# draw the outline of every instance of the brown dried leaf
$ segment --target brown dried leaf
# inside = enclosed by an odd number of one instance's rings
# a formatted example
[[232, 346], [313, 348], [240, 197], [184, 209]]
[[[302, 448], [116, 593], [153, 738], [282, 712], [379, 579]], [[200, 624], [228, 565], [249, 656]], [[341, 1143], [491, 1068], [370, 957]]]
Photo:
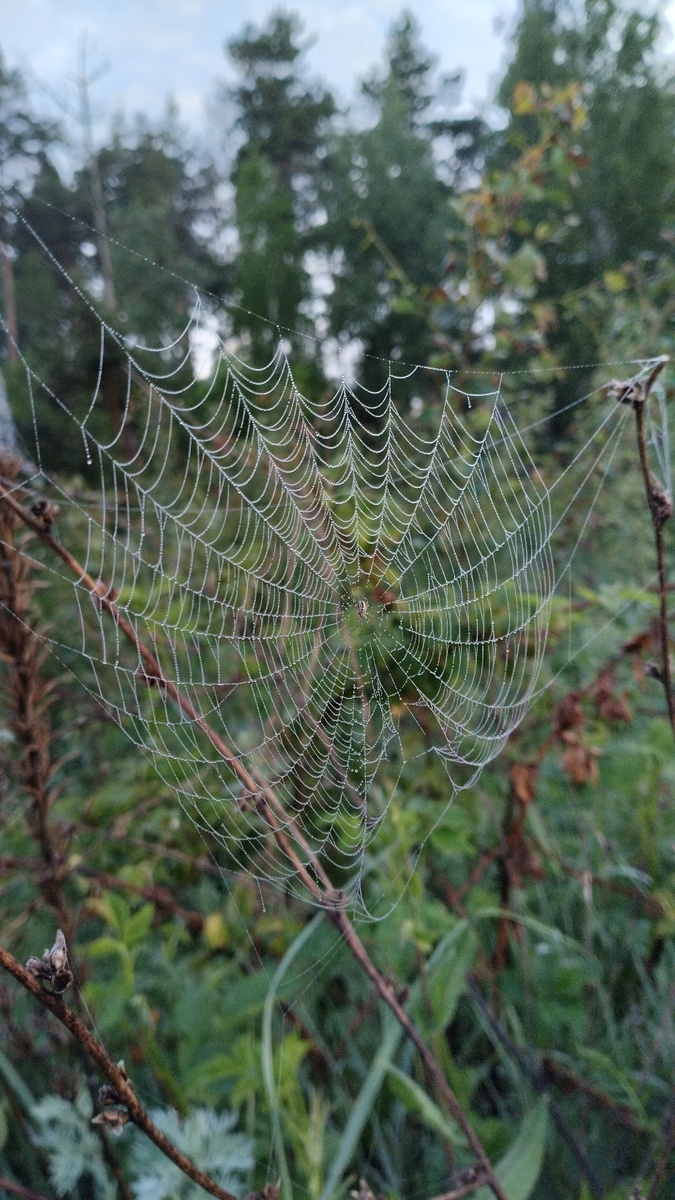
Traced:
[[597, 678], [589, 690], [589, 694], [596, 704], [598, 715], [601, 720], [612, 722], [632, 722], [632, 714], [628, 706], [624, 695], [618, 696], [614, 694], [613, 668], [606, 668]]
[[91, 1124], [101, 1127], [115, 1136], [120, 1136], [125, 1126], [130, 1119], [127, 1109], [124, 1107], [112, 1107], [106, 1109], [98, 1114], [92, 1119]]
[[562, 700], [556, 712], [554, 730], [557, 737], [562, 738], [566, 732], [584, 726], [584, 715], [581, 707], [579, 693], [573, 690]]
[[599, 775], [596, 759], [600, 752], [596, 748], [588, 747], [579, 740], [570, 744], [563, 756], [562, 761], [563, 768], [575, 786], [580, 787], [589, 782], [593, 784], [597, 783]]
[[536, 797], [535, 784], [538, 773], [538, 764], [531, 762], [516, 762], [511, 765], [509, 774], [512, 791], [515, 798], [521, 805], [528, 806]]

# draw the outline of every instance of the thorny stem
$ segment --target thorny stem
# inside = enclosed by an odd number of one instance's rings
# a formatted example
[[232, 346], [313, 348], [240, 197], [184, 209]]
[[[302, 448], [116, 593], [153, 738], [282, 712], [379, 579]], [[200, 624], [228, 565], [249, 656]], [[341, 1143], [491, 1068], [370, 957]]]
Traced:
[[[159, 686], [203, 733], [226, 762], [242, 784], [252, 804], [263, 810], [274, 837], [292, 862], [298, 874], [314, 899], [329, 910], [330, 917], [359, 963], [416, 1048], [439, 1093], [465, 1135], [485, 1175], [485, 1182], [498, 1200], [508, 1200], [483, 1147], [430, 1049], [398, 999], [394, 989], [374, 964], [346, 913], [339, 908], [341, 899], [309, 843], [287, 813], [275, 791], [255, 768], [248, 770], [231, 748], [197, 711], [190, 701], [164, 673], [156, 657], [144, 644], [116, 604], [112, 590], [93, 578], [66, 548], [0, 484], [0, 498], [56, 553], [107, 612], [137, 651], [149, 682]], [[305, 858], [303, 862], [290, 839], [301, 848]], [[105, 1053], [101, 1051], [106, 1062], [115, 1069]], [[145, 1121], [150, 1120], [138, 1105]]]
[[[50, 816], [56, 793], [52, 780], [55, 769], [51, 753], [52, 732], [49, 711], [52, 702], [50, 684], [41, 678], [41, 668], [45, 653], [44, 644], [32, 626], [31, 611], [34, 587], [25, 555], [14, 543], [15, 532], [20, 527], [19, 516], [5, 509], [0, 515], [0, 648], [8, 668], [11, 703], [11, 726], [20, 754], [17, 764], [17, 774], [30, 800], [26, 823], [40, 853], [39, 892], [53, 910], [69, 941], [74, 938], [74, 925], [64, 897], [66, 842], [63, 831], [56, 829]], [[21, 460], [17, 455], [0, 455], [0, 463], [4, 476], [14, 482], [18, 476]]]
[[112, 1060], [81, 1019], [57, 996], [48, 991], [6, 950], [0, 946], [0, 965], [9, 973], [64, 1025], [103, 1073], [128, 1111], [129, 1119], [187, 1176], [219, 1200], [238, 1200], [233, 1194], [222, 1188], [212, 1180], [174, 1146], [162, 1131], [155, 1126], [137, 1097], [125, 1073]]

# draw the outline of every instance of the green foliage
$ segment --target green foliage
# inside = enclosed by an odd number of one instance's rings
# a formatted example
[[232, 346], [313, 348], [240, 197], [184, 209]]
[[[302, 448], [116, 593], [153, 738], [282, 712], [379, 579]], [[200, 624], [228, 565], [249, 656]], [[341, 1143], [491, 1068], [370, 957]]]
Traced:
[[[527, 1200], [532, 1193], [540, 1174], [545, 1147], [548, 1124], [548, 1113], [546, 1101], [542, 1098], [524, 1118], [517, 1136], [512, 1145], [496, 1167], [496, 1173], [509, 1200]], [[490, 1193], [488, 1188], [481, 1188], [475, 1193], [479, 1200], [488, 1200]]]
[[[428, 329], [414, 308], [404, 303], [419, 288], [433, 284], [446, 251], [449, 222], [448, 187], [439, 179], [434, 156], [434, 130], [424, 118], [431, 102], [433, 61], [421, 47], [415, 21], [406, 13], [391, 31], [387, 52], [389, 69], [383, 78], [373, 77], [362, 87], [374, 110], [374, 123], [362, 131], [347, 131], [335, 142], [331, 176], [325, 198], [328, 221], [326, 229], [327, 246], [334, 250], [333, 292], [328, 301], [332, 329], [340, 338], [355, 337], [363, 341], [367, 354], [422, 363], [429, 355]], [[364, 359], [365, 379], [371, 384], [382, 374], [382, 366]]]
[[[243, 1183], [253, 1164], [251, 1143], [244, 1135], [232, 1132], [237, 1118], [233, 1113], [216, 1114], [209, 1109], [197, 1108], [182, 1122], [172, 1110], [157, 1110], [150, 1113], [152, 1120], [177, 1148], [194, 1162], [224, 1189], [239, 1194], [243, 1189]], [[136, 1200], [198, 1200], [203, 1190], [191, 1181], [144, 1136], [136, 1132], [130, 1155], [131, 1168], [135, 1176], [133, 1189]]]
[[[88, 1092], [81, 1087], [72, 1102], [57, 1095], [48, 1095], [32, 1106], [30, 1113], [35, 1129], [31, 1139], [44, 1153], [48, 1161], [50, 1179], [58, 1196], [72, 1197], [84, 1194], [82, 1188], [93, 1188], [93, 1194], [101, 1200], [110, 1200], [117, 1195], [117, 1186], [104, 1160], [101, 1143], [91, 1124], [93, 1105]], [[183, 1121], [170, 1109], [157, 1109], [150, 1113], [151, 1119], [176, 1147], [225, 1189], [240, 1193], [253, 1163], [250, 1139], [234, 1131], [236, 1114], [225, 1112], [218, 1114], [207, 1108], [197, 1108]], [[138, 1200], [197, 1200], [203, 1190], [190, 1180], [139, 1131], [127, 1128], [122, 1133], [125, 1159], [131, 1176], [133, 1194]]]
[[91, 1126], [93, 1107], [91, 1098], [86, 1090], [80, 1089], [72, 1103], [57, 1095], [47, 1095], [31, 1109], [36, 1128], [33, 1140], [46, 1154], [49, 1164], [49, 1175], [57, 1194], [62, 1197], [75, 1195], [81, 1180], [89, 1178], [94, 1187], [94, 1194], [101, 1200], [111, 1200], [116, 1194], [116, 1187], [103, 1161], [100, 1142]]

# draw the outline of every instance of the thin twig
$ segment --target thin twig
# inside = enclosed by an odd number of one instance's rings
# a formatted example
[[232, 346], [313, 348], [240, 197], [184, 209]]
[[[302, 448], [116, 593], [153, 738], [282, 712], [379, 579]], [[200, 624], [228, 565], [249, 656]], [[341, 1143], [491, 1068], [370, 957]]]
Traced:
[[485, 1181], [499, 1200], [506, 1200], [506, 1196], [483, 1147], [466, 1116], [457, 1098], [447, 1082], [436, 1059], [400, 1002], [391, 984], [385, 979], [374, 965], [346, 914], [340, 910], [330, 914], [331, 920], [336, 925], [353, 954], [373, 983], [381, 997], [389, 1007], [418, 1051], [426, 1069], [431, 1077], [438, 1092], [446, 1104], [451, 1114], [460, 1126], [485, 1174]]
[[615, 1100], [608, 1094], [587, 1081], [571, 1070], [558, 1063], [548, 1055], [541, 1058], [541, 1069], [546, 1080], [565, 1093], [579, 1092], [595, 1103], [605, 1108], [621, 1123], [635, 1131], [642, 1131], [645, 1127], [632, 1108]]
[[174, 1146], [166, 1136], [152, 1121], [137, 1097], [125, 1072], [116, 1065], [80, 1018], [65, 1004], [62, 998], [46, 990], [7, 950], [0, 946], [0, 965], [9, 973], [65, 1026], [103, 1073], [126, 1109], [130, 1120], [187, 1176], [219, 1200], [238, 1200], [233, 1194], [222, 1188], [211, 1179]]
[[3, 1177], [0, 1177], [0, 1191], [6, 1191], [10, 1193], [24, 1198], [24, 1200], [47, 1200], [47, 1197], [29, 1188], [12, 1182]]
[[675, 697], [673, 691], [672, 674], [670, 661], [667, 598], [667, 582], [663, 533], [663, 525], [666, 518], [659, 509], [659, 492], [657, 492], [647, 463], [644, 424], [643, 404], [636, 407], [636, 424], [640, 459], [654, 532], [658, 575], [660, 633], [661, 647], [661, 674], [671, 726], [675, 737]]
[[[334, 888], [320, 861], [301, 831], [289, 816], [275, 791], [256, 768], [247, 769], [233, 750], [198, 712], [190, 701], [164, 673], [155, 655], [147, 648], [115, 602], [111, 589], [93, 578], [69, 551], [0, 484], [0, 497], [61, 559], [107, 612], [138, 653], [148, 679], [157, 684], [204, 734], [243, 785], [246, 793], [258, 809], [263, 811], [269, 827], [277, 842], [292, 863], [298, 875], [314, 899], [329, 910], [329, 915], [357, 960], [416, 1048], [440, 1095], [465, 1135], [485, 1175], [485, 1181], [497, 1200], [508, 1200], [483, 1147], [431, 1051], [400, 1002], [393, 988], [373, 963], [349, 918], [339, 907], [342, 897]], [[295, 845], [300, 847], [305, 859], [300, 857]], [[150, 1120], [141, 1108], [145, 1121]]]
[[669, 1163], [675, 1151], [675, 1089], [672, 1094], [672, 1098], [665, 1115], [662, 1127], [663, 1147], [661, 1155], [657, 1163], [646, 1200], [656, 1200], [661, 1184], [664, 1180]]
[[433, 1198], [433, 1200], [460, 1200], [480, 1187], [485, 1185], [486, 1180], [482, 1174], [478, 1174], [473, 1180], [467, 1182], [448, 1192], [442, 1194]]

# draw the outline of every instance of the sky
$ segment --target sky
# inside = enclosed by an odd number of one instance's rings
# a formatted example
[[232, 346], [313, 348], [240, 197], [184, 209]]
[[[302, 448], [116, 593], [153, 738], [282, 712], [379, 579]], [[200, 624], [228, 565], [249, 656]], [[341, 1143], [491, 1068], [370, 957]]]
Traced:
[[[0, 45], [7, 65], [25, 70], [33, 84], [44, 88], [43, 97], [54, 93], [67, 102], [74, 103], [79, 42], [86, 35], [90, 68], [105, 68], [91, 90], [100, 127], [119, 111], [161, 115], [169, 95], [174, 97], [183, 120], [196, 130], [203, 126], [207, 103], [214, 94], [216, 81], [235, 77], [223, 51], [223, 43], [240, 33], [246, 20], [258, 25], [280, 4], [278, 0], [248, 0], [236, 5], [229, 0], [47, 0], [26, 0], [13, 4], [4, 2]], [[463, 103], [470, 108], [485, 105], [504, 59], [505, 31], [512, 26], [519, 0], [407, 0], [421, 26], [424, 45], [437, 55], [441, 72], [464, 71]], [[307, 57], [308, 70], [331, 85], [343, 105], [355, 97], [355, 82], [381, 61], [387, 30], [404, 6], [405, 0], [286, 0], [285, 7], [299, 13], [313, 42]]]

